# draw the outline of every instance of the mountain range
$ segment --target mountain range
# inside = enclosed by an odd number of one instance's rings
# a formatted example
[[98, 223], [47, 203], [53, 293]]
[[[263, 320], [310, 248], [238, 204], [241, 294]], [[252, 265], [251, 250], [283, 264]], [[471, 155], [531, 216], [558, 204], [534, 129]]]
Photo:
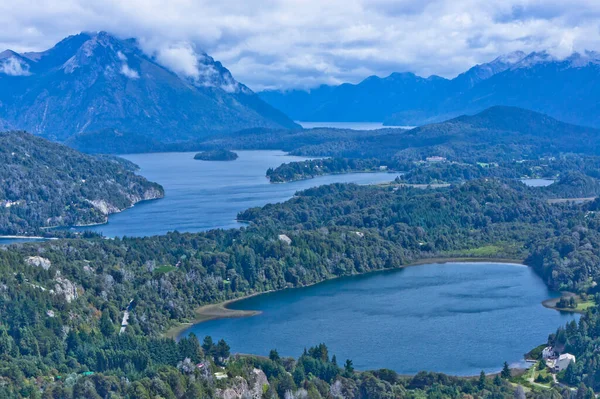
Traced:
[[437, 76], [424, 78], [411, 73], [394, 73], [384, 78], [372, 76], [357, 84], [344, 84], [337, 86], [321, 86], [312, 90], [264, 91], [259, 93], [260, 97], [295, 120], [308, 121], [360, 121], [383, 122], [387, 125], [419, 125], [446, 120], [464, 114], [473, 114], [496, 105], [515, 106], [541, 112], [563, 121], [583, 125], [600, 127], [600, 53], [588, 51], [574, 54], [561, 60], [546, 52], [516, 52], [501, 56], [490, 62], [473, 67], [453, 79], [447, 79]]
[[221, 63], [204, 53], [195, 53], [197, 74], [187, 75], [179, 74], [160, 63], [155, 55], [145, 54], [134, 39], [121, 40], [105, 32], [83, 33], [66, 38], [47, 51], [20, 54], [10, 50], [0, 53], [0, 130], [22, 129], [53, 140], [63, 141], [74, 135], [110, 129], [144, 135], [149, 140], [164, 142], [184, 141], [222, 132], [229, 132], [251, 127], [282, 128], [298, 127], [288, 117], [264, 102], [246, 86], [236, 81], [231, 74]]

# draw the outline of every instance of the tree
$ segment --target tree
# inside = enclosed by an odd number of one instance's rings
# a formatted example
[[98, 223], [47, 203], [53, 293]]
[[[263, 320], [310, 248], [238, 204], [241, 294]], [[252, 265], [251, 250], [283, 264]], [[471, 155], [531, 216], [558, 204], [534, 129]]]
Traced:
[[503, 368], [501, 372], [501, 377], [504, 379], [508, 379], [512, 377], [511, 371], [507, 362], [504, 362], [504, 364]]
[[344, 369], [347, 374], [352, 374], [354, 371], [353, 363], [352, 360], [348, 359], [347, 359], [344, 366]]
[[274, 362], [278, 362], [280, 359], [280, 357], [277, 350], [276, 349], [272, 349], [269, 354], [269, 359], [273, 361]]
[[114, 325], [111, 319], [110, 319], [108, 310], [102, 311], [102, 315], [100, 319], [100, 330], [103, 335], [108, 338], [114, 335], [115, 331]]
[[214, 344], [213, 340], [211, 336], [205, 336], [205, 337], [202, 344], [202, 348], [207, 355], [211, 355], [213, 352]]
[[222, 339], [218, 341], [218, 342], [214, 352], [215, 360], [220, 360], [220, 359], [224, 360], [228, 358], [230, 355], [230, 346]]
[[179, 354], [181, 359], [190, 358], [192, 362], [197, 363], [202, 360], [202, 350], [199, 342], [196, 335], [192, 332], [189, 336], [181, 339], [180, 340], [177, 345]]
[[480, 374], [478, 384], [478, 388], [481, 390], [485, 389], [486, 383], [486, 376], [484, 371], [482, 370]]
[[337, 366], [337, 360], [336, 355], [333, 355], [331, 361], [332, 364], [336, 366]]

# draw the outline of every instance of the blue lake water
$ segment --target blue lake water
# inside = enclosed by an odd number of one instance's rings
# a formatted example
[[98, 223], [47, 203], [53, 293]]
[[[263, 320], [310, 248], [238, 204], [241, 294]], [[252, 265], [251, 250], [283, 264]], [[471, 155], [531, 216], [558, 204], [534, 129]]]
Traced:
[[299, 124], [305, 129], [318, 128], [324, 128], [322, 127], [331, 128], [343, 129], [364, 130], [374, 130], [386, 128], [398, 128], [411, 129], [415, 126], [384, 126], [382, 122], [319, 122], [299, 121], [295, 122]]
[[123, 236], [147, 236], [164, 234], [170, 231], [194, 232], [217, 228], [233, 228], [242, 225], [235, 220], [238, 213], [249, 208], [287, 200], [293, 196], [297, 191], [320, 185], [341, 182], [366, 184], [392, 181], [398, 175], [391, 173], [364, 173], [324, 176], [312, 179], [282, 184], [270, 184], [265, 175], [267, 169], [284, 163], [308, 159], [288, 155], [280, 151], [236, 151], [240, 158], [230, 162], [193, 160], [194, 153], [160, 153], [123, 155], [123, 157], [139, 165], [140, 169], [138, 173], [150, 180], [162, 184], [165, 190], [165, 198], [141, 203], [118, 214], [110, 215], [108, 223], [103, 225], [81, 228], [75, 230], [89, 230], [101, 233], [108, 237]]
[[412, 374], [422, 370], [437, 371], [457, 375], [477, 375], [482, 369], [487, 372], [498, 371], [505, 360], [514, 365], [522, 365], [524, 353], [545, 342], [549, 334], [568, 321], [579, 317], [543, 307], [541, 301], [557, 295], [548, 290], [541, 279], [527, 266], [491, 263], [453, 263], [427, 265], [333, 280], [308, 287], [265, 294], [234, 303], [230, 308], [262, 311], [261, 315], [245, 318], [213, 320], [193, 326], [182, 334], [193, 332], [202, 339], [206, 334], [216, 339], [224, 338], [231, 346], [233, 352], [267, 355], [274, 347], [283, 356], [300, 356], [305, 346], [326, 343], [339, 362], [352, 359], [356, 368], [361, 370], [387, 368], [403, 373]]

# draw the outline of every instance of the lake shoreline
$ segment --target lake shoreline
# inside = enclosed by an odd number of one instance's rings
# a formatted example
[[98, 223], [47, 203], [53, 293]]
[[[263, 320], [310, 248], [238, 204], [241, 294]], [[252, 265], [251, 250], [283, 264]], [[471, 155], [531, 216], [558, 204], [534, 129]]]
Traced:
[[[394, 175], [395, 173], [397, 176], [398, 173], [403, 174], [404, 172], [389, 170], [381, 171], [383, 170], [356, 170], [354, 171], [340, 172], [336, 172], [326, 173], [304, 177], [297, 178], [281, 181], [271, 181], [268, 176], [265, 176], [269, 181], [270, 184], [284, 184], [302, 181], [305, 181], [325, 176], [347, 175], [354, 174], [373, 174], [377, 173]], [[383, 183], [367, 183], [363, 185], [377, 185]], [[388, 185], [391, 182], [387, 182]]]
[[426, 258], [414, 261], [396, 268], [375, 270], [346, 276], [338, 276], [325, 279], [317, 282], [296, 287], [252, 293], [238, 298], [234, 298], [224, 301], [200, 306], [194, 311], [195, 315], [193, 321], [182, 323], [178, 323], [164, 332], [163, 336], [177, 340], [182, 333], [190, 327], [208, 321], [230, 318], [247, 317], [257, 316], [263, 312], [252, 310], [234, 310], [227, 307], [234, 303], [256, 296], [284, 290], [302, 288], [313, 286], [324, 282], [346, 277], [358, 276], [373, 273], [397, 270], [409, 267], [413, 267], [431, 264], [460, 263], [494, 263], [519, 265], [529, 267], [523, 263], [523, 260], [508, 258], [494, 258], [450, 257], [444, 258]]

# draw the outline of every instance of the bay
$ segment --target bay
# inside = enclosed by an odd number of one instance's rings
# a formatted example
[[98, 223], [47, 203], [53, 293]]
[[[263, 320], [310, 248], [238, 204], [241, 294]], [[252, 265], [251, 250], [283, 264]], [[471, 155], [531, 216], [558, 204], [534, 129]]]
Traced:
[[71, 228], [80, 231], [88, 230], [100, 233], [108, 237], [123, 236], [148, 236], [164, 234], [170, 231], [195, 232], [218, 228], [234, 228], [243, 225], [235, 220], [238, 213], [249, 208], [288, 200], [298, 191], [321, 185], [335, 183], [346, 183], [369, 184], [393, 181], [397, 174], [391, 173], [359, 173], [322, 176], [312, 179], [281, 184], [271, 184], [265, 176], [267, 169], [284, 163], [304, 160], [308, 158], [291, 156], [281, 151], [236, 151], [240, 158], [229, 162], [193, 160], [195, 152], [175, 153], [156, 153], [123, 155], [123, 157], [137, 164], [140, 168], [138, 173], [150, 180], [163, 185], [166, 197], [157, 200], [142, 202], [118, 214], [109, 215], [108, 224]]

